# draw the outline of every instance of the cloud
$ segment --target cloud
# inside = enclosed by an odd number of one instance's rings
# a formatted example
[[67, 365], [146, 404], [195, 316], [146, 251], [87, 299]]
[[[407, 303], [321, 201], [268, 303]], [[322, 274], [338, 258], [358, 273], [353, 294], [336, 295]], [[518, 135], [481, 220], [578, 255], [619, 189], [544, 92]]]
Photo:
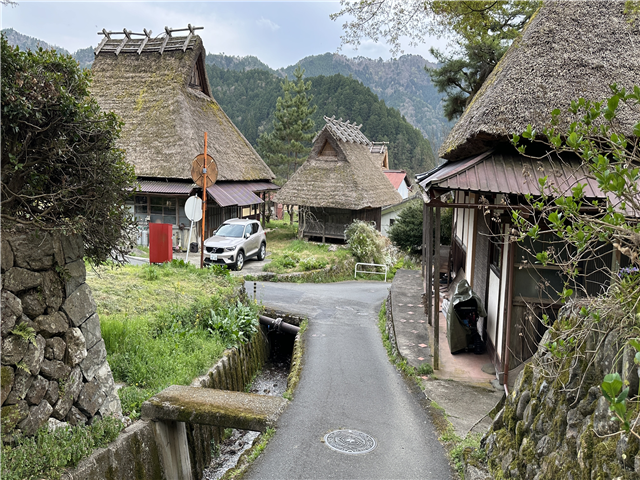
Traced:
[[264, 27], [269, 29], [274, 32], [281, 28], [280, 26], [269, 19], [265, 19], [263, 16], [261, 19], [256, 21], [256, 24], [260, 27]]

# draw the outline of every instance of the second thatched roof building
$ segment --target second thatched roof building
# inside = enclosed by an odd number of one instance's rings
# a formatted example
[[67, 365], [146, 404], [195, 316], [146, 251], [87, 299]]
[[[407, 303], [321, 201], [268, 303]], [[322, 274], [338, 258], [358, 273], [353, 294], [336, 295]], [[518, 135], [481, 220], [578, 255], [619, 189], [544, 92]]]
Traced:
[[326, 124], [314, 140], [312, 150], [307, 160], [295, 173], [276, 195], [275, 200], [280, 203], [302, 207], [299, 227], [304, 237], [321, 237], [323, 241], [327, 238], [344, 239], [344, 229], [354, 220], [372, 221], [380, 231], [381, 219], [381, 207], [401, 202], [402, 198], [382, 171], [388, 167], [388, 152], [385, 145], [371, 142], [360, 130], [360, 126], [332, 118], [324, 117]]

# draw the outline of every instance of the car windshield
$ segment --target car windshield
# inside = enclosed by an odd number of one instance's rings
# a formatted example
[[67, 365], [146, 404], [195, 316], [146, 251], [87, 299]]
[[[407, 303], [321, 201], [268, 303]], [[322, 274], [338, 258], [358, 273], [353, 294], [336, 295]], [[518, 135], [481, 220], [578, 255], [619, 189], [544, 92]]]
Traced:
[[244, 225], [232, 224], [224, 224], [218, 229], [214, 235], [217, 236], [237, 238], [242, 238], [244, 230]]

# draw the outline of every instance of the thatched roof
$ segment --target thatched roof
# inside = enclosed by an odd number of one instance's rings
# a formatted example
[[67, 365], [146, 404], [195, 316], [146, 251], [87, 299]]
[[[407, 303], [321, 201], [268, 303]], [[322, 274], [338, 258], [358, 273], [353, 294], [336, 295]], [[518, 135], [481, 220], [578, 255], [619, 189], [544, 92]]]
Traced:
[[382, 168], [382, 160], [385, 154], [378, 148], [372, 152], [373, 144], [359, 130], [358, 126], [325, 117], [327, 123], [315, 139], [312, 150], [307, 160], [295, 173], [276, 195], [275, 200], [280, 203], [307, 206], [358, 210], [366, 208], [376, 208], [401, 202], [402, 198], [384, 174]]
[[[508, 50], [465, 111], [439, 150], [439, 155], [452, 161], [480, 153], [515, 134], [519, 134], [531, 123], [538, 131], [548, 124], [551, 111], [556, 108], [563, 110], [580, 97], [598, 102], [612, 95], [608, 85], [615, 83], [628, 90], [640, 84], [640, 20], [632, 24], [628, 15], [624, 13], [625, 1], [598, 0], [594, 1], [547, 1], [529, 22], [522, 35]], [[623, 127], [629, 127], [638, 121], [638, 113], [625, 109], [620, 116]]]
[[[269, 180], [276, 177], [253, 148], [209, 94], [209, 84], [204, 66], [205, 50], [199, 36], [172, 37], [165, 43], [165, 36], [158, 39], [131, 39], [118, 51], [123, 39], [106, 40], [100, 47], [92, 68], [94, 78], [91, 90], [102, 109], [115, 111], [125, 121], [119, 145], [126, 150], [126, 159], [134, 165], [137, 176], [182, 179], [191, 179], [191, 161], [204, 150], [204, 132], [208, 132], [208, 152], [216, 160], [219, 181]], [[162, 43], [166, 46], [161, 54]]]

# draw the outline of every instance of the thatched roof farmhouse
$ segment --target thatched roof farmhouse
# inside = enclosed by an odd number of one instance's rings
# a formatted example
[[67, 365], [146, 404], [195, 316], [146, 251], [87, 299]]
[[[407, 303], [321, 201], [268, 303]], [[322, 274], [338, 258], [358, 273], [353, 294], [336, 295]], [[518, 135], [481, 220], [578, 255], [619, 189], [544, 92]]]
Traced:
[[[538, 178], [545, 176], [559, 189], [568, 190], [579, 182], [586, 185], [586, 196], [590, 199], [604, 199], [595, 181], [589, 180], [578, 157], [534, 150], [542, 156], [539, 160], [523, 156], [508, 142], [513, 134], [521, 134], [530, 123], [538, 131], [550, 123], [552, 109], [566, 110], [572, 101], [582, 97], [596, 102], [611, 96], [610, 85], [614, 83], [629, 90], [640, 83], [640, 22], [632, 20], [625, 11], [625, 1], [563, 1], [546, 1], [503, 57], [469, 105], [438, 152], [447, 162], [416, 178], [424, 191], [426, 224], [425, 243], [429, 242], [434, 218], [433, 211], [446, 206], [454, 206], [452, 253], [448, 270], [455, 273], [460, 271], [486, 305], [487, 318], [478, 326], [500, 381], [507, 381], [508, 371], [532, 355], [546, 327], [538, 319], [544, 314], [554, 319], [561, 303], [556, 292], [562, 290], [562, 282], [557, 270], [536, 268], [536, 260], [518, 243], [508, 242], [511, 220], [507, 206], [527, 206], [525, 194], [539, 195]], [[575, 290], [596, 294], [611, 281], [606, 271], [625, 264], [625, 257], [607, 247], [597, 259], [583, 262]], [[623, 107], [618, 120], [623, 131], [632, 134], [632, 125], [638, 121], [639, 112]], [[424, 248], [424, 272], [431, 271], [431, 247]], [[549, 247], [553, 238], [545, 238], [533, 247], [538, 251]], [[453, 197], [453, 203], [445, 204], [439, 199], [446, 193]], [[424, 286], [430, 292], [430, 280]]]
[[[640, 76], [640, 20], [633, 21], [625, 12], [625, 2], [620, 0], [574, 1], [547, 1], [532, 18], [520, 38], [515, 41], [492, 72], [452, 130], [439, 150], [439, 156], [451, 160], [458, 160], [494, 148], [497, 141], [505, 141], [514, 134], [520, 134], [530, 124], [539, 131], [550, 121], [550, 111], [556, 108], [563, 110], [580, 97], [599, 101], [611, 95], [609, 87], [613, 82], [628, 89], [638, 84]], [[632, 125], [636, 123], [638, 113], [623, 108], [619, 118], [630, 134]]]
[[[207, 225], [212, 229], [228, 217], [256, 215], [258, 207], [264, 201], [255, 194], [278, 188], [270, 181], [276, 177], [220, 107], [211, 94], [205, 67], [205, 51], [201, 38], [190, 28], [176, 31], [169, 29], [161, 36], [153, 38], [148, 34], [135, 34], [126, 30], [117, 39], [115, 32], [104, 32], [105, 37], [96, 50], [96, 57], [92, 67], [93, 78], [92, 93], [103, 109], [116, 112], [124, 121], [120, 143], [141, 182], [142, 190], [138, 196], [146, 196], [147, 209], [141, 206], [144, 200], [136, 198], [136, 217], [151, 216], [151, 220], [178, 224], [188, 222], [180, 212], [179, 207], [192, 189], [191, 161], [204, 150], [204, 132], [208, 132], [208, 152], [216, 161], [219, 181], [207, 191], [212, 199], [212, 219]], [[180, 199], [168, 208], [158, 198]]]
[[388, 167], [388, 153], [385, 144], [374, 144], [360, 131], [361, 127], [339, 119], [324, 117], [326, 124], [314, 140], [312, 150], [307, 160], [295, 173], [276, 195], [275, 200], [279, 203], [306, 207], [307, 216], [300, 224], [305, 236], [313, 236], [343, 239], [345, 226], [357, 219], [375, 222], [379, 231], [381, 207], [401, 202], [402, 198], [382, 171]]

